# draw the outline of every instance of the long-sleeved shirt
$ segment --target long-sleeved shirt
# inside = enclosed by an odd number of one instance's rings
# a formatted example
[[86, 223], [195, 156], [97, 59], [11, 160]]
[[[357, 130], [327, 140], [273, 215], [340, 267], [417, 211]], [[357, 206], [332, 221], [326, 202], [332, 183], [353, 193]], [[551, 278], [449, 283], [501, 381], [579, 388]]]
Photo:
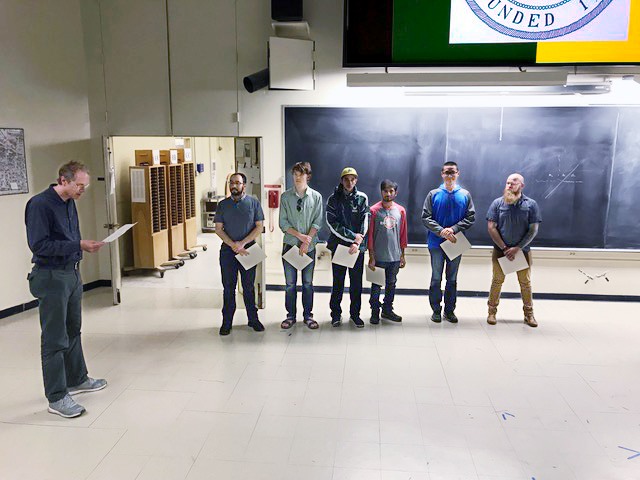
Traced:
[[[302, 234], [307, 235], [312, 227], [319, 231], [322, 225], [322, 216], [323, 202], [322, 195], [317, 191], [308, 186], [302, 197], [298, 195], [294, 187], [284, 192], [281, 197], [281, 201], [279, 217], [279, 225], [284, 234], [283, 242], [288, 245], [299, 246], [301, 242], [292, 234], [287, 233], [288, 228], [292, 228]], [[315, 234], [310, 245], [310, 249], [314, 249], [319, 237]]]
[[81, 237], [77, 210], [73, 199], [63, 200], [51, 185], [48, 189], [34, 196], [28, 201], [25, 211], [25, 217], [28, 245], [33, 254], [32, 262], [43, 268], [59, 268], [82, 259], [82, 251], [80, 245]]
[[450, 193], [443, 184], [438, 188], [430, 191], [425, 200], [423, 208], [422, 219], [424, 226], [428, 228], [429, 232], [428, 237], [428, 248], [433, 249], [438, 248], [445, 239], [438, 235], [445, 228], [452, 228], [455, 234], [456, 233], [466, 230], [472, 226], [475, 220], [475, 208], [470, 193], [466, 190], [456, 185]]
[[386, 209], [381, 201], [371, 207], [371, 216], [368, 237], [368, 249], [374, 253], [374, 257], [376, 261], [385, 262], [395, 262], [400, 261], [402, 251], [406, 248], [408, 241], [406, 211], [401, 205], [394, 203]]

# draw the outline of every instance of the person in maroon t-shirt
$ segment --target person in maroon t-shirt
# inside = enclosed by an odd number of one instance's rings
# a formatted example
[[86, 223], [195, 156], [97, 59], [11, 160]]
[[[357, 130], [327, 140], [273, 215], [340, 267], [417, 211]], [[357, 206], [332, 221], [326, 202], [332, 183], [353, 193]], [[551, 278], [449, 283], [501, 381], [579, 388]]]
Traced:
[[[380, 187], [382, 200], [371, 207], [371, 212], [368, 241], [369, 261], [368, 267], [373, 270], [382, 267], [385, 271], [385, 295], [382, 309], [381, 318], [396, 322], [402, 322], [402, 317], [393, 312], [393, 302], [395, 294], [396, 280], [399, 269], [405, 266], [404, 250], [407, 245], [407, 228], [406, 211], [402, 206], [394, 202], [397, 195], [398, 184], [390, 180], [383, 180]], [[372, 284], [370, 300], [371, 312], [370, 324], [376, 324], [380, 323], [380, 313], [381, 305], [379, 300], [381, 288], [378, 284]]]

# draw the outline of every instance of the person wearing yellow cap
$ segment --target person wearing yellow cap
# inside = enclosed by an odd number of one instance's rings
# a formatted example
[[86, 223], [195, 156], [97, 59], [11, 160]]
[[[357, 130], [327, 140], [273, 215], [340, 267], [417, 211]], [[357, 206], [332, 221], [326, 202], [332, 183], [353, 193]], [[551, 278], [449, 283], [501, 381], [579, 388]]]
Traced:
[[[353, 268], [349, 269], [350, 287], [350, 318], [356, 327], [363, 328], [365, 324], [360, 317], [364, 253], [367, 244], [365, 240], [369, 223], [369, 207], [367, 195], [357, 190], [356, 186], [358, 175], [356, 169], [352, 167], [347, 167], [342, 170], [340, 183], [336, 188], [333, 194], [328, 198], [326, 210], [326, 221], [331, 233], [327, 245], [333, 256], [339, 244], [349, 248], [351, 254], [358, 253], [358, 258]], [[339, 327], [342, 322], [342, 314], [341, 304], [347, 267], [332, 263], [333, 283], [330, 303], [331, 315], [331, 323], [333, 327]]]

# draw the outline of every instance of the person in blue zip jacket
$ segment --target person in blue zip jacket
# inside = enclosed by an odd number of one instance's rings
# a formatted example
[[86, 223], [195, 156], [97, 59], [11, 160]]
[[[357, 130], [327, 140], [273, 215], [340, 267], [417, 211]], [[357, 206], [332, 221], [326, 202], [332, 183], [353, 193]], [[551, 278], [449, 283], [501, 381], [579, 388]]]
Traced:
[[455, 243], [455, 234], [466, 230], [472, 226], [475, 220], [475, 210], [471, 195], [468, 191], [460, 187], [457, 182], [460, 173], [456, 162], [445, 162], [441, 170], [443, 182], [438, 188], [430, 191], [425, 199], [422, 215], [423, 224], [428, 230], [428, 245], [431, 261], [432, 274], [429, 290], [429, 300], [433, 313], [430, 319], [437, 323], [442, 322], [442, 313], [441, 309], [442, 293], [441, 286], [443, 273], [446, 263], [446, 282], [444, 294], [444, 319], [452, 323], [457, 323], [458, 319], [454, 312], [456, 307], [457, 291], [457, 276], [461, 255], [450, 261], [441, 247], [442, 242], [449, 240]]

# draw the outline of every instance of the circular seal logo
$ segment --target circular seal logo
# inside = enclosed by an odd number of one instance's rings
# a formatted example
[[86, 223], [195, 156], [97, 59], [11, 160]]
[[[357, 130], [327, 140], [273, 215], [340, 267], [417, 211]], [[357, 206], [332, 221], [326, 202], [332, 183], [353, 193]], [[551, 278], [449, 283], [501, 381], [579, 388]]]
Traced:
[[552, 39], [565, 36], [582, 28], [594, 19], [611, 4], [613, 0], [525, 0], [521, 1], [513, 0], [465, 0], [476, 16], [492, 29], [502, 34], [516, 38], [534, 41]]
[[397, 226], [397, 222], [396, 218], [390, 215], [386, 215], [388, 216], [385, 216], [382, 222], [383, 226], [387, 229], [389, 230], [393, 229]]

